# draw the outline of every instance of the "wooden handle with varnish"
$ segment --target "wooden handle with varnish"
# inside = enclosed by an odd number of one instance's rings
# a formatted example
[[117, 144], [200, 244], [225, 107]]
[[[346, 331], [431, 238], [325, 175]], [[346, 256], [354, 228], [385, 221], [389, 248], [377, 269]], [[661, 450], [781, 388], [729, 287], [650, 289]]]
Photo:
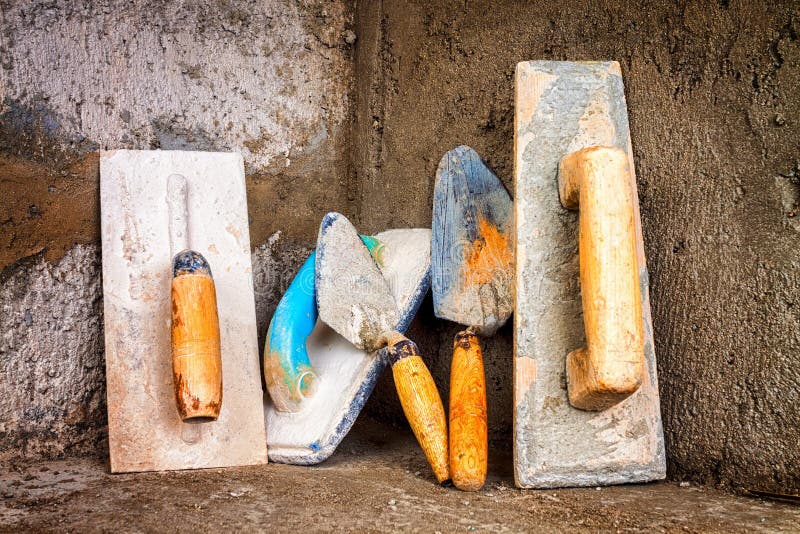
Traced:
[[171, 248], [173, 253], [171, 295], [171, 332], [173, 376], [176, 401], [179, 415], [184, 422], [203, 422], [216, 420], [220, 412], [222, 400], [222, 367], [220, 345], [220, 333], [215, 286], [209, 263], [200, 253], [189, 249], [188, 226], [188, 191], [186, 179], [179, 175], [170, 175], [167, 185], [167, 197], [170, 219], [169, 227]]
[[488, 446], [486, 392], [482, 353], [477, 335], [469, 329], [455, 335], [451, 372], [449, 412], [450, 464], [451, 478], [456, 487], [465, 491], [476, 491], [483, 486], [487, 472]]
[[183, 421], [200, 422], [217, 420], [220, 412], [222, 399], [222, 367], [220, 347], [220, 336], [215, 287], [210, 268], [203, 256], [189, 249], [178, 254], [173, 261], [172, 300], [172, 351], [173, 375], [178, 411]]
[[579, 233], [580, 279], [584, 322], [587, 346], [569, 353], [566, 364], [569, 402], [576, 408], [593, 411], [600, 411], [615, 405], [635, 392], [642, 383], [644, 368], [644, 350], [641, 296], [636, 249], [633, 200], [628, 155], [618, 148], [594, 146], [573, 152], [561, 159], [558, 178], [561, 203], [566, 209], [579, 209]]
[[440, 395], [433, 379], [418, 351], [416, 344], [398, 333], [393, 333], [389, 339], [387, 350], [391, 359], [393, 376], [399, 399], [407, 419], [439, 483], [446, 481], [450, 478], [448, 462], [448, 440], [446, 418]]

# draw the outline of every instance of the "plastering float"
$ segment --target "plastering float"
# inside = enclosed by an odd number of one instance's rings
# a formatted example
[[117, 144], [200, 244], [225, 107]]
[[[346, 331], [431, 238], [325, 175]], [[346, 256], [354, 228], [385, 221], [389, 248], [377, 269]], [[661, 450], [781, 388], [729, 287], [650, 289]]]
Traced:
[[[267, 454], [258, 358], [255, 312], [243, 161], [240, 154], [178, 151], [136, 151], [121, 150], [101, 153], [101, 217], [106, 369], [111, 472], [221, 467], [267, 463]], [[197, 424], [183, 422], [176, 400], [171, 339], [173, 304], [188, 310], [199, 303], [195, 289], [187, 288], [186, 299], [170, 302], [174, 271], [182, 278], [184, 263], [173, 264], [174, 253], [188, 244], [205, 258], [212, 273], [218, 320], [219, 348], [217, 352], [213, 332], [198, 338], [176, 337], [176, 348], [181, 351], [198, 341], [211, 350], [214, 362], [221, 357], [221, 366], [197, 384], [199, 389], [210, 385], [209, 412], [195, 413], [205, 423]], [[183, 176], [185, 206], [176, 204], [168, 188], [170, 177]], [[212, 332], [215, 325], [210, 300], [205, 308]], [[222, 376], [221, 407], [216, 392]], [[175, 225], [174, 219], [189, 217], [185, 224]], [[208, 290], [210, 276], [202, 282]]]
[[649, 302], [648, 283], [625, 98], [619, 63], [534, 61], [517, 64], [515, 86], [515, 177], [516, 281], [514, 353], [514, 449], [516, 485], [534, 488], [601, 485], [656, 480], [665, 477], [665, 457]]
[[[270, 394], [265, 403], [269, 456], [273, 462], [308, 465], [324, 461], [331, 455], [352, 426], [374, 387], [388, 360], [383, 351], [368, 352], [357, 348], [317, 318], [314, 286], [316, 255], [315, 251], [303, 264], [278, 305], [270, 323], [264, 357], [265, 380]], [[401, 313], [396, 329], [401, 332], [406, 331], [430, 286], [430, 229], [396, 229], [361, 238], [390, 287]]]

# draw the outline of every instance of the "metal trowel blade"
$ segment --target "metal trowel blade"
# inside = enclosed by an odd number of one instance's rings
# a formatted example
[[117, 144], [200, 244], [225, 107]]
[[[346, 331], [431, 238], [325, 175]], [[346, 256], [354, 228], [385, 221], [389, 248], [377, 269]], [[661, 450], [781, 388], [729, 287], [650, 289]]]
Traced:
[[390, 288], [356, 230], [346, 217], [333, 211], [323, 218], [318, 237], [316, 263], [316, 292], [320, 318], [338, 333], [359, 348], [372, 351], [383, 346], [382, 333], [393, 332], [400, 319], [400, 314]]
[[459, 146], [444, 155], [438, 167], [434, 192], [432, 235], [432, 284], [435, 314], [439, 317], [473, 327], [483, 335], [490, 335], [505, 323], [513, 310], [513, 282], [514, 270], [512, 201], [503, 184], [474, 150], [466, 146]]

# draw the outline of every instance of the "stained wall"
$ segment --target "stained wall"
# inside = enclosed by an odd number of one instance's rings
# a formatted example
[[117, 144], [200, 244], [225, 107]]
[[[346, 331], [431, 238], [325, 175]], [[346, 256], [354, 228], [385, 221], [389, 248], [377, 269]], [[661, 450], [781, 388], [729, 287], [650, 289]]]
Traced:
[[[245, 155], [260, 344], [272, 309], [313, 242], [321, 215], [332, 208], [351, 216], [366, 233], [393, 227], [429, 226], [434, 173], [441, 154], [459, 143], [474, 146], [512, 190], [513, 72], [517, 61], [536, 59], [612, 59], [621, 62], [626, 88], [650, 276], [662, 406], [670, 475], [704, 482], [783, 489], [800, 487], [800, 311], [800, 215], [800, 48], [800, 9], [794, 2], [594, 2], [571, 0], [555, 4], [508, 1], [366, 2], [284, 0], [174, 3], [108, 1], [104, 2], [2, 2], [0, 15], [0, 458], [48, 456], [106, 450], [99, 235], [98, 151], [106, 148], [236, 150]], [[511, 447], [511, 328], [507, 326], [485, 344], [491, 435], [495, 447]], [[419, 343], [446, 399], [452, 337], [459, 327], [435, 319], [428, 299], [409, 332]], [[387, 372], [366, 407], [372, 416], [402, 424], [402, 413]]]
[[[620, 61], [625, 84], [650, 279], [653, 321], [670, 476], [706, 482], [777, 488], [800, 487], [800, 273], [800, 45], [800, 9], [796, 2], [723, 1], [719, 2], [608, 2], [570, 1], [554, 3], [479, 0], [428, 2], [386, 0], [359, 5], [357, 23], [361, 37], [357, 55], [359, 210], [362, 228], [369, 231], [387, 226], [430, 225], [435, 169], [443, 153], [461, 143], [474, 147], [513, 192], [513, 75], [516, 62], [534, 59]], [[511, 329], [506, 327], [484, 346], [489, 392], [490, 434], [498, 447], [510, 447], [512, 403]], [[452, 339], [459, 326], [435, 320], [428, 302], [412, 330], [430, 359], [439, 388], [447, 392]], [[388, 376], [383, 378], [368, 408], [379, 417], [402, 419]]]
[[352, 6], [345, 1], [128, 2], [114, 0], [102, 2], [2, 2], [0, 6], [0, 303], [0, 458], [22, 454], [31, 457], [102, 449], [106, 431], [99, 226], [99, 149], [236, 150], [244, 155], [261, 342], [271, 310], [315, 239], [319, 219], [329, 209], [352, 213], [348, 181], [352, 103], [354, 31]]

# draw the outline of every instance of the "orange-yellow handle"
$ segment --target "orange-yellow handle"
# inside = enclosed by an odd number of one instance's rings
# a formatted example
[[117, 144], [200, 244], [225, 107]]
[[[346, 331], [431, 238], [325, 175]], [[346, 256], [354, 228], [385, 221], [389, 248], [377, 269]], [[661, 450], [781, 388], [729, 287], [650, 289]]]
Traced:
[[450, 468], [452, 481], [457, 488], [466, 491], [475, 491], [481, 488], [485, 481], [487, 471], [488, 449], [487, 417], [484, 368], [481, 348], [476, 335], [468, 330], [460, 332], [455, 336], [451, 370], [449, 414], [450, 442]]
[[567, 378], [569, 401], [576, 408], [595, 411], [603, 410], [625, 399], [640, 387], [644, 372], [644, 340], [639, 275], [636, 251], [633, 196], [628, 154], [619, 148], [594, 146], [574, 152], [562, 158], [559, 169], [559, 192], [562, 204], [569, 209], [579, 209], [579, 233], [580, 279], [587, 347], [576, 350], [567, 356]]
[[442, 401], [431, 374], [420, 356], [416, 344], [404, 337], [397, 334], [387, 348], [391, 358], [394, 381], [403, 410], [418, 441], [439, 483], [450, 479], [448, 464], [448, 443], [446, 419]]
[[176, 255], [172, 285], [172, 357], [175, 392], [179, 414], [182, 420], [200, 422], [218, 419], [222, 401], [222, 366], [220, 348], [220, 336], [215, 287], [210, 270], [201, 255], [188, 250]]

